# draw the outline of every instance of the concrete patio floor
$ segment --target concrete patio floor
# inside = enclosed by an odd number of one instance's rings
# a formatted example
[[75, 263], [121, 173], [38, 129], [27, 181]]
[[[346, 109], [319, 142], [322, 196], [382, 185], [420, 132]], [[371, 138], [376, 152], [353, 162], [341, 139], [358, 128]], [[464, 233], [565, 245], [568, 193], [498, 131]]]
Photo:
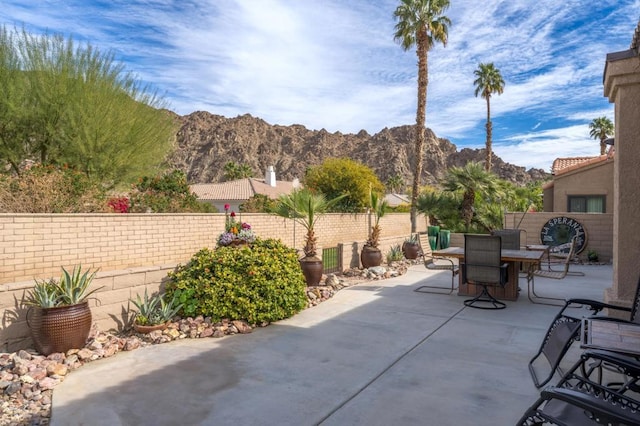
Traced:
[[[532, 384], [527, 367], [558, 307], [530, 303], [526, 296], [526, 281], [520, 278], [522, 291], [518, 301], [508, 302], [505, 310], [482, 310], [465, 307], [461, 296], [417, 293], [412, 290], [425, 283], [447, 285], [451, 276], [445, 271], [431, 271], [418, 264], [402, 276], [377, 282], [362, 283], [342, 290], [331, 299], [292, 318], [256, 330], [251, 334], [212, 339], [187, 340], [143, 348], [83, 366], [54, 389], [51, 425], [439, 425], [513, 425], [540, 393]], [[569, 276], [562, 280], [536, 278], [536, 291], [539, 295], [588, 298], [602, 300], [605, 288], [612, 286], [612, 265], [572, 265], [571, 270], [584, 271], [585, 277]]]

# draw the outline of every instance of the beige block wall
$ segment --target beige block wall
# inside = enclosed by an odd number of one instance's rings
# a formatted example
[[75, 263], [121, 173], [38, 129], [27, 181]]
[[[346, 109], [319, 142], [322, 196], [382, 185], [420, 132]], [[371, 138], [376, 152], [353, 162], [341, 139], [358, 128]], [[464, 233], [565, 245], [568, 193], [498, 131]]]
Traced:
[[594, 250], [598, 252], [600, 262], [611, 262], [613, 257], [613, 213], [597, 214], [593, 214], [562, 212], [536, 212], [525, 214], [523, 219], [523, 213], [509, 213], [505, 214], [505, 228], [515, 228], [522, 218], [519, 228], [526, 232], [522, 234], [521, 241], [521, 245], [532, 244], [541, 244], [540, 233], [545, 223], [550, 219], [561, 216], [572, 217], [582, 224], [587, 234], [587, 242], [585, 247], [579, 255], [580, 258], [586, 261], [588, 250]]
[[[129, 299], [147, 290], [151, 293], [161, 290], [169, 272], [181, 263], [185, 263], [202, 247], [215, 247], [217, 237], [224, 229], [225, 214], [91, 214], [63, 215], [41, 214], [0, 214], [0, 309], [2, 313], [0, 328], [0, 351], [11, 351], [30, 346], [31, 342], [26, 321], [27, 308], [22, 303], [26, 291], [34, 286], [34, 280], [60, 276], [60, 266], [71, 269], [75, 265], [81, 264], [85, 268], [100, 269], [92, 285], [96, 288], [101, 287], [91, 304], [94, 323], [101, 330], [122, 329], [128, 322]], [[360, 248], [368, 236], [368, 217], [364, 215], [329, 214], [320, 218], [315, 230], [320, 246], [331, 247], [344, 244], [357, 250], [357, 256], [345, 248], [342, 256], [351, 253], [344, 261], [344, 267], [358, 266]], [[290, 246], [302, 249], [306, 229], [290, 220], [267, 214], [243, 214], [237, 218], [250, 224], [258, 236], [265, 238], [277, 238]], [[382, 235], [380, 247], [384, 255], [392, 244], [401, 244], [410, 233], [409, 214], [386, 214], [380, 221]], [[426, 221], [422, 217], [420, 223], [426, 230]]]

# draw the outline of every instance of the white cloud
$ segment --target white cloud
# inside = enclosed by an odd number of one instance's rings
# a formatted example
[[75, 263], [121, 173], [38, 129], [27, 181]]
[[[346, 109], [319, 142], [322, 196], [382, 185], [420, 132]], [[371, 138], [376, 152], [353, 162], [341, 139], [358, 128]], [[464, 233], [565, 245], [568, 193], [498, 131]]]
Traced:
[[[193, 2], [155, 0], [108, 3], [51, 0], [32, 4], [6, 0], [0, 13], [0, 21], [11, 26], [26, 23], [28, 29], [63, 32], [102, 49], [113, 49], [132, 71], [165, 92], [172, 108], [183, 115], [200, 109], [231, 117], [248, 113], [275, 124], [302, 124], [312, 129], [325, 128], [329, 131], [356, 132], [363, 128], [372, 134], [385, 127], [414, 123], [416, 103], [416, 51], [405, 51], [393, 41], [395, 0], [365, 0], [309, 2], [294, 0], [224, 0]], [[584, 0], [508, 0], [488, 0], [480, 3], [452, 2], [447, 14], [452, 20], [447, 48], [436, 45], [429, 54], [429, 75], [427, 126], [459, 146], [482, 147], [484, 143], [485, 101], [474, 97], [473, 72], [480, 62], [495, 62], [506, 82], [504, 94], [491, 98], [496, 153], [506, 161], [529, 167], [549, 168], [561, 144], [565, 156], [580, 155], [588, 143], [588, 121], [601, 115], [613, 117], [613, 108], [602, 95], [602, 75], [606, 53], [627, 49], [636, 24], [640, 0], [604, 0], [586, 5]]]

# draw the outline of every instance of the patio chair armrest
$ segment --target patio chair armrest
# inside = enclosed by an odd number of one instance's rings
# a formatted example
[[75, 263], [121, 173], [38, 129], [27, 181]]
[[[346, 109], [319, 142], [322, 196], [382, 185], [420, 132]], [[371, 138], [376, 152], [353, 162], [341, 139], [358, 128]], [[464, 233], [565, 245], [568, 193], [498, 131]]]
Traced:
[[590, 310], [597, 314], [599, 312], [606, 308], [628, 312], [631, 312], [631, 308], [618, 305], [613, 305], [589, 299], [568, 299], [565, 303], [565, 305], [562, 310], [563, 311], [571, 305], [588, 305]]
[[[584, 393], [573, 389], [563, 388], [555, 388], [551, 387], [542, 391], [541, 395], [545, 400], [554, 399], [566, 402], [572, 405], [580, 408], [598, 417], [600, 421], [605, 420], [616, 423], [621, 422], [624, 424], [637, 424], [640, 419], [640, 414], [629, 409], [624, 409], [617, 404], [615, 405], [610, 402], [596, 397], [591, 394]], [[620, 395], [619, 398], [628, 400]]]
[[593, 359], [602, 361], [621, 367], [635, 375], [640, 375], [640, 360], [634, 356], [603, 350], [590, 349], [583, 352], [581, 355], [582, 360], [586, 361], [589, 359]]
[[452, 268], [455, 266], [453, 260], [449, 258], [436, 256], [432, 256], [432, 259], [435, 260], [440, 260], [449, 262], [451, 264]]

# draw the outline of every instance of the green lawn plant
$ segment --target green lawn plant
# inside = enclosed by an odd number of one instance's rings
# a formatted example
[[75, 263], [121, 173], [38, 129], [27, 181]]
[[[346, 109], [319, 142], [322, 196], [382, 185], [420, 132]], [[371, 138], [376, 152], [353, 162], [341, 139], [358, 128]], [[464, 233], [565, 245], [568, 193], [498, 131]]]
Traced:
[[268, 323], [290, 317], [304, 308], [307, 302], [305, 291], [305, 280], [300, 268], [296, 251], [284, 245], [281, 241], [272, 239], [256, 239], [250, 247], [220, 247], [214, 250], [206, 248], [196, 253], [187, 264], [179, 266], [176, 271], [169, 274], [170, 281], [166, 284], [166, 293], [168, 297], [175, 297], [182, 306], [181, 314], [186, 317], [201, 315], [212, 318], [215, 322], [222, 319], [245, 320], [251, 324], [259, 324]]

